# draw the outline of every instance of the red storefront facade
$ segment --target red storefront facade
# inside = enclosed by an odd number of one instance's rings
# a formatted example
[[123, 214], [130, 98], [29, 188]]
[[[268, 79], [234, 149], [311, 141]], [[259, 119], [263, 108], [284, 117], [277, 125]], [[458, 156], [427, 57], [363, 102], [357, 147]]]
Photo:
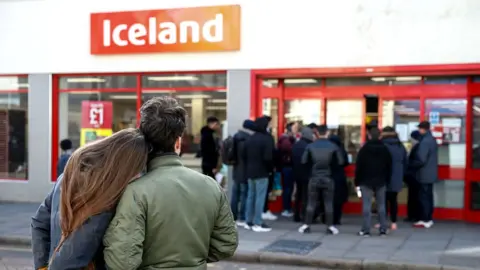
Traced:
[[[407, 147], [409, 134], [415, 124], [423, 120], [431, 120], [439, 140], [439, 181], [435, 186], [435, 205], [434, 218], [439, 219], [464, 220], [471, 222], [480, 222], [477, 201], [478, 187], [480, 180], [477, 143], [480, 139], [480, 89], [480, 81], [476, 74], [480, 74], [480, 64], [466, 64], [464, 65], [446, 65], [379, 67], [257, 70], [252, 71], [251, 102], [251, 118], [264, 114], [269, 114], [273, 117], [274, 135], [278, 136], [283, 132], [282, 128], [288, 121], [308, 119], [307, 122], [318, 122], [332, 127], [332, 131], [341, 133], [353, 162], [346, 170], [350, 184], [353, 179], [355, 153], [366, 139], [367, 121], [375, 119], [380, 127], [394, 126], [401, 135]], [[361, 213], [361, 204], [352, 192], [344, 211], [351, 213]], [[399, 194], [400, 214], [406, 215], [406, 188]], [[281, 203], [272, 201], [271, 208], [275, 211], [280, 210]]]

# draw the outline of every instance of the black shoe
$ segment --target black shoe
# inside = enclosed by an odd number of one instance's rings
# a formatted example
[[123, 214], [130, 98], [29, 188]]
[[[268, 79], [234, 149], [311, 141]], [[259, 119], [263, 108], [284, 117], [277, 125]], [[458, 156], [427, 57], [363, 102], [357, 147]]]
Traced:
[[380, 230], [379, 234], [382, 238], [383, 237], [387, 236], [387, 231], [383, 230]]
[[358, 235], [361, 236], [366, 237], [370, 237], [370, 232], [360, 231], [359, 230]]
[[296, 222], [301, 222], [301, 220], [300, 216], [295, 215], [293, 219], [295, 223]]

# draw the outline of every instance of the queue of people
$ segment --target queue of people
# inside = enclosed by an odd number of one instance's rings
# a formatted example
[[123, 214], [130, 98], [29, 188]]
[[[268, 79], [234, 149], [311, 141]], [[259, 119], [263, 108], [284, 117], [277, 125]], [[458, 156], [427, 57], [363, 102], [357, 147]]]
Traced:
[[[282, 217], [293, 217], [293, 221], [302, 223], [298, 230], [301, 234], [311, 232], [311, 226], [319, 217], [326, 226], [327, 233], [338, 234], [344, 205], [347, 202], [350, 192], [344, 168], [349, 165], [349, 157], [340, 137], [329, 132], [328, 126], [312, 124], [303, 127], [298, 123], [289, 123], [275, 147], [273, 138], [269, 131], [270, 117], [264, 116], [253, 121], [245, 120], [243, 127], [233, 136], [235, 159], [233, 166], [234, 185], [231, 205], [237, 225], [258, 232], [266, 232], [272, 229], [263, 221], [277, 219], [264, 212], [268, 202], [272, 175], [276, 172], [282, 174]], [[437, 147], [435, 139], [431, 134], [429, 122], [425, 121], [418, 125], [419, 130], [411, 133], [412, 148], [409, 154], [392, 126], [379, 130], [376, 126], [369, 129], [367, 142], [361, 147], [356, 158], [356, 166], [354, 182], [357, 195], [361, 197], [363, 221], [359, 232], [360, 236], [370, 236], [371, 228], [372, 206], [375, 204], [379, 222], [373, 227], [378, 229], [381, 236], [398, 229], [398, 195], [406, 184], [408, 188], [408, 214], [406, 221], [413, 222], [414, 227], [427, 228], [432, 227], [433, 201], [433, 185], [437, 180]], [[291, 198], [296, 189], [294, 204]]]

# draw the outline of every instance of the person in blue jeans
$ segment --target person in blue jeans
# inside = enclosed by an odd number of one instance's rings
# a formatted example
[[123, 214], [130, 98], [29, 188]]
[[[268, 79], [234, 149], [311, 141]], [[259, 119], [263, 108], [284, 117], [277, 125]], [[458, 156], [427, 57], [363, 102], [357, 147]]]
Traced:
[[293, 122], [287, 124], [286, 128], [286, 132], [279, 139], [277, 145], [279, 160], [278, 165], [278, 169], [282, 174], [282, 184], [283, 194], [282, 192], [283, 209], [282, 216], [287, 217], [293, 217], [292, 208], [292, 196], [294, 187], [292, 155], [292, 148], [296, 141], [296, 132], [298, 129], [298, 123]]
[[244, 121], [243, 126], [233, 137], [233, 154], [234, 158], [233, 173], [233, 181], [234, 179], [231, 201], [231, 207], [234, 218], [236, 222], [237, 226], [244, 227], [246, 224], [246, 218], [245, 216], [248, 185], [246, 174], [246, 152], [245, 146], [247, 141], [254, 132], [253, 130], [255, 127], [253, 120], [248, 119]]
[[256, 232], [266, 232], [271, 231], [271, 228], [263, 222], [262, 215], [265, 204], [265, 199], [267, 195], [268, 185], [268, 179], [274, 168], [274, 151], [275, 145], [273, 137], [269, 134], [268, 129], [270, 124], [271, 118], [267, 116], [263, 116], [255, 120], [254, 132], [246, 142], [245, 146], [246, 170], [246, 176], [248, 179], [248, 191], [246, 209], [246, 220], [245, 229], [251, 229]]

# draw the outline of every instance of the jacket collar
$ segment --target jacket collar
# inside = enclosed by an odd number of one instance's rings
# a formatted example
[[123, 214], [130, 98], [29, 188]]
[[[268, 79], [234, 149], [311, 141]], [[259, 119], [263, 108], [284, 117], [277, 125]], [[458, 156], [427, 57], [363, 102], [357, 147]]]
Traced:
[[166, 153], [158, 155], [149, 162], [147, 167], [147, 171], [151, 171], [156, 169], [160, 167], [170, 167], [183, 166], [183, 164], [180, 157], [175, 153]]

